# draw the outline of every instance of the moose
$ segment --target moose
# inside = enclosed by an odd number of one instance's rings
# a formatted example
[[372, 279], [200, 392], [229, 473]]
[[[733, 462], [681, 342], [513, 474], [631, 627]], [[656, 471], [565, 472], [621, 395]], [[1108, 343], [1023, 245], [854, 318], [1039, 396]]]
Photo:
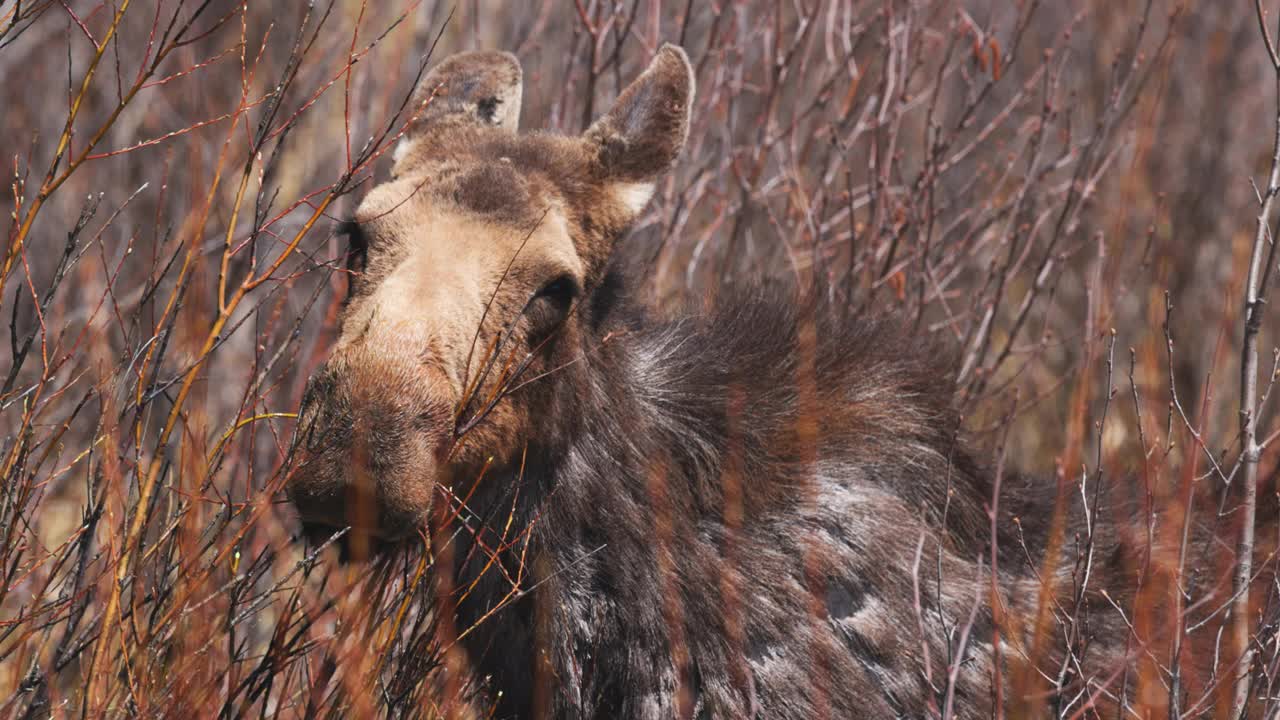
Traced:
[[[445, 58], [421, 79], [389, 181], [372, 188], [340, 230], [349, 240], [350, 292], [331, 356], [309, 381], [298, 420], [299, 463], [287, 486], [308, 535], [321, 538], [347, 528], [345, 543], [364, 552], [426, 541], [433, 551], [441, 623], [450, 624], [498, 718], [612, 718], [984, 718], [1010, 703], [1011, 678], [1028, 671], [1060, 689], [1059, 705], [1120, 707], [1119, 672], [1132, 654], [1122, 588], [1084, 594], [1092, 624], [1070, 642], [1046, 641], [1032, 653], [1034, 621], [1045, 586], [1070, 600], [1070, 585], [1040, 575], [1049, 541], [1055, 487], [1015, 474], [998, 475], [966, 448], [959, 432], [948, 353], [887, 317], [855, 317], [818, 291], [729, 287], [688, 313], [658, 312], [634, 297], [630, 267], [614, 251], [686, 143], [696, 79], [684, 50], [668, 44], [581, 137], [518, 131], [523, 72], [514, 55], [472, 51]], [[1134, 563], [1119, 522], [1106, 522], [1091, 531], [1093, 589], [1121, 583]]]

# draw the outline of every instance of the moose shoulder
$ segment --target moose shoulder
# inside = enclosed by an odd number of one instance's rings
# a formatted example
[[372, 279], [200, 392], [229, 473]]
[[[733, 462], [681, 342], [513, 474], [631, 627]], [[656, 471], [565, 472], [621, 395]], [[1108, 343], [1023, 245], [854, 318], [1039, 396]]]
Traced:
[[[928, 708], [948, 706], [958, 718], [988, 717], [993, 711], [993, 683], [1025, 654], [1022, 630], [1000, 628], [1003, 616], [1034, 617], [1041, 584], [1032, 569], [1042, 538], [999, 536], [1009, 556], [993, 582], [989, 572], [992, 533], [1014, 533], [1015, 523], [990, 519], [993, 477], [958, 444], [946, 355], [880, 321], [851, 318], [824, 303], [778, 291], [726, 292], [708, 310], [658, 319], [633, 301], [611, 253], [687, 140], [694, 80], [685, 52], [668, 44], [584, 136], [517, 133], [522, 68], [508, 53], [466, 53], [444, 60], [422, 80], [391, 180], [369, 191], [348, 226], [354, 271], [340, 338], [309, 386], [298, 428], [302, 459], [288, 489], [310, 533], [350, 526], [353, 546], [393, 543], [432, 531], [443, 606], [501, 717], [612, 718], [920, 718]], [[1126, 631], [1103, 600], [1094, 629], [1111, 637], [1089, 657], [1114, 670]], [[1022, 513], [1027, 528], [1049, 513], [1025, 498], [1030, 481], [1006, 477], [1001, 514]], [[1098, 547], [1099, 565], [1120, 560], [1113, 541]], [[1105, 700], [1112, 691], [1089, 685], [1087, 695]]]

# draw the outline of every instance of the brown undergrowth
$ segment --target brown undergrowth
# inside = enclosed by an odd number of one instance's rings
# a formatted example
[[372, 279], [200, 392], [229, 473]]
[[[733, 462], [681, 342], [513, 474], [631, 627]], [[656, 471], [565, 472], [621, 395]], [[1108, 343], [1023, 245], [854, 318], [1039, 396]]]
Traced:
[[[329, 548], [296, 543], [297, 524], [281, 493], [302, 386], [331, 343], [345, 284], [345, 247], [331, 231], [375, 178], [386, 176], [389, 151], [417, 111], [409, 95], [425, 67], [456, 49], [503, 48], [519, 54], [526, 70], [524, 126], [579, 132], [667, 40], [688, 49], [699, 87], [687, 153], [627, 241], [654, 303], [674, 305], [732, 284], [816, 275], [857, 312], [890, 311], [956, 350], [966, 433], [1005, 469], [1039, 472], [1065, 513], [1109, 498], [1141, 507], [1145, 525], [1132, 540], [1142, 580], [1129, 602], [1131, 667], [1102, 682], [1142, 717], [1230, 716], [1244, 643], [1255, 673], [1240, 689], [1271, 713], [1280, 652], [1273, 630], [1274, 587], [1232, 591], [1274, 567], [1275, 419], [1276, 313], [1266, 313], [1276, 75], [1262, 29], [1274, 39], [1280, 8], [1242, 3], [820, 0], [793, 3], [576, 0], [572, 3], [390, 2], [242, 3], [212, 0], [0, 3], [5, 228], [0, 279], [0, 714], [5, 717], [206, 716], [461, 716], [466, 660], [433, 626], [426, 598], [434, 556], [421, 553], [372, 566], [336, 564]], [[1016, 716], [1095, 717], [1089, 696], [1047, 706], [1056, 679], [1009, 666], [1005, 693]], [[1036, 616], [1017, 619], [1037, 643], [1084, 642], [1089, 618], [1046, 599]], [[1059, 569], [1077, 598], [1088, 590], [1091, 538], [1056, 536], [1075, 567]], [[1248, 489], [1256, 489], [1259, 536], [1244, 545]], [[1188, 553], [1188, 534], [1217, 537], [1207, 553]]]

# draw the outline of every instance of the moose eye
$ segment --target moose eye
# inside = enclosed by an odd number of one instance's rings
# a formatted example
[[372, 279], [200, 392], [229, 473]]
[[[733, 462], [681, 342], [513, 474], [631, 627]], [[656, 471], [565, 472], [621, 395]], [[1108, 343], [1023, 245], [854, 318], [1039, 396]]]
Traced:
[[539, 291], [533, 295], [526, 307], [525, 313], [529, 321], [530, 338], [533, 343], [540, 344], [564, 322], [568, 315], [571, 305], [580, 292], [576, 279], [568, 275], [563, 275], [543, 285]]
[[567, 309], [569, 305], [578, 294], [579, 290], [577, 282], [574, 278], [568, 275], [563, 275], [545, 284], [536, 295], [534, 299], [545, 299], [560, 308]]

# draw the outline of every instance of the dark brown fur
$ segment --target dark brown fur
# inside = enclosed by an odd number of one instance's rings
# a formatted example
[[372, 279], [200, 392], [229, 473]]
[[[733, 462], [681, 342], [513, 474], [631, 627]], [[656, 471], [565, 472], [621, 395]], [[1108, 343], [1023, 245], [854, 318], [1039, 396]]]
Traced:
[[[506, 53], [465, 54], [446, 60], [422, 82], [419, 109], [391, 182], [372, 191], [356, 215], [361, 251], [341, 340], [311, 385], [300, 426], [304, 460], [289, 489], [308, 526], [354, 526], [354, 536], [396, 542], [434, 524], [437, 557], [453, 557], [452, 566], [437, 567], [452, 625], [503, 717], [610, 718], [918, 718], [948, 702], [948, 658], [963, 650], [952, 697], [957, 718], [989, 717], [997, 668], [1005, 683], [1023, 667], [1044, 578], [1037, 577], [1056, 490], [1019, 477], [1006, 478], [1001, 500], [999, 576], [989, 577], [993, 476], [959, 442], [946, 354], [898, 331], [894, 322], [852, 318], [808, 294], [779, 291], [726, 292], [709, 310], [653, 317], [628, 296], [626, 274], [611, 258], [614, 245], [640, 211], [647, 190], [676, 158], [687, 134], [693, 80], [683, 51], [667, 46], [608, 114], [580, 138], [517, 133], [520, 66]], [[1074, 650], [1087, 659], [1087, 690], [1105, 705], [1115, 694], [1128, 630], [1099, 594], [1089, 594], [1083, 613], [1093, 619]], [[1133, 564], [1108, 521], [1097, 530], [1095, 588], [1132, 581]], [[1056, 623], [1038, 656], [1046, 673], [1058, 672], [1061, 641]], [[1086, 684], [1074, 666], [1065, 684], [1072, 696]], [[1062, 603], [1071, 595], [1066, 567], [1057, 579]]]

